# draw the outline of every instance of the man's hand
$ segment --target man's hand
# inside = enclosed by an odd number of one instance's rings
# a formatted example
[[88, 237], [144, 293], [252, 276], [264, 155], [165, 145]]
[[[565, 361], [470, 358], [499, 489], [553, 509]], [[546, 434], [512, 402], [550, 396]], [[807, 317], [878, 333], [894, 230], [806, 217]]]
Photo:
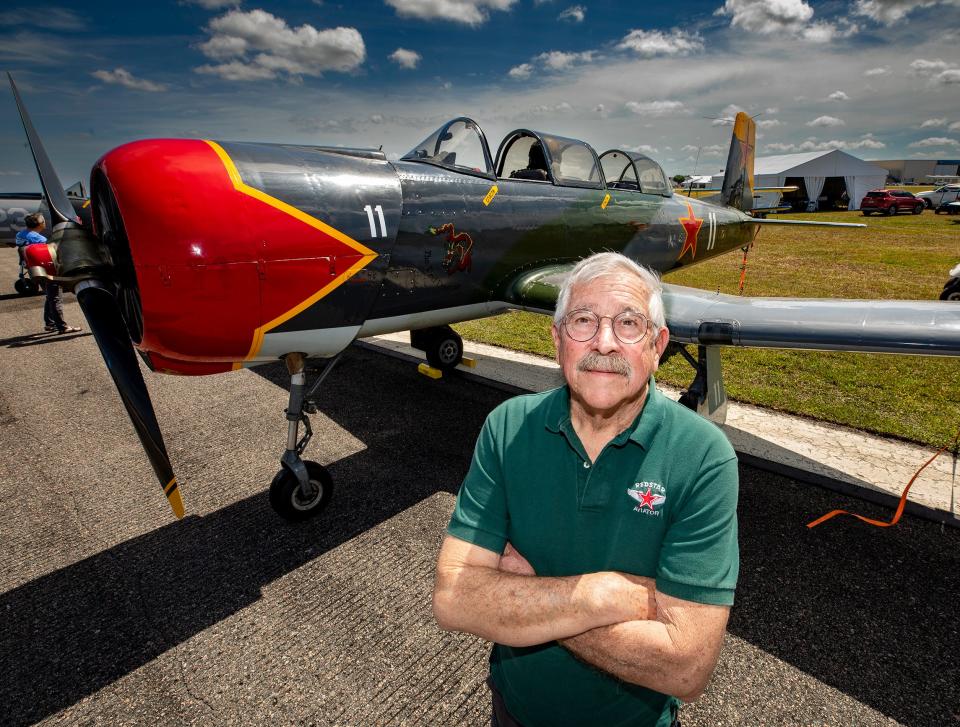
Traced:
[[510, 573], [523, 576], [535, 576], [536, 572], [524, 556], [515, 549], [512, 544], [508, 542], [503, 553], [500, 558], [498, 568], [501, 572]]

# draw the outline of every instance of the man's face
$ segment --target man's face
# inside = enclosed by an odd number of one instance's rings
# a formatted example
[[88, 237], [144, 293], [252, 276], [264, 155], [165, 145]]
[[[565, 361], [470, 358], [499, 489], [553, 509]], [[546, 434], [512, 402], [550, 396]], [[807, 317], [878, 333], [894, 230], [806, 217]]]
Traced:
[[657, 370], [660, 357], [670, 337], [666, 328], [660, 329], [655, 335], [652, 323], [646, 335], [641, 341], [631, 344], [622, 343], [613, 332], [612, 318], [628, 310], [648, 316], [648, 290], [633, 276], [623, 274], [602, 277], [572, 289], [567, 312], [586, 309], [601, 317], [600, 329], [590, 341], [576, 342], [560, 327], [553, 325], [552, 332], [560, 366], [571, 393], [571, 403], [590, 415], [606, 413], [643, 401], [650, 375]]

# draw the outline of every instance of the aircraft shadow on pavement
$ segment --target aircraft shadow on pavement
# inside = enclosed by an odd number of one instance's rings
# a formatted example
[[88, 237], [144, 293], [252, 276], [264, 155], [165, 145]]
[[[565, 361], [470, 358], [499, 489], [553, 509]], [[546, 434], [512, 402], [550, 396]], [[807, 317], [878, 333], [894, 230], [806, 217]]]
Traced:
[[[418, 375], [411, 364], [353, 349], [330, 375], [319, 398], [323, 412], [368, 447], [329, 465], [338, 489], [329, 509], [310, 524], [288, 525], [270, 510], [265, 491], [202, 517], [192, 516], [125, 542], [0, 595], [4, 627], [0, 637], [1, 703], [5, 724], [30, 724], [70, 706], [259, 599], [262, 587], [441, 490], [454, 492], [468, 465], [474, 440], [486, 414], [505, 394], [451, 377], [436, 383]], [[833, 522], [809, 532], [803, 524], [835, 505], [876, 512], [876, 508], [743, 466], [741, 505], [742, 576], [729, 631], [898, 721], [914, 725], [945, 724], [958, 705], [956, 598], [960, 568], [960, 539], [953, 530], [942, 536], [934, 525], [911, 520], [885, 532], [848, 522]], [[288, 380], [281, 366], [269, 366], [258, 373], [285, 389]]]
[[[349, 355], [327, 378], [320, 399], [322, 409], [368, 448], [328, 465], [337, 489], [330, 507], [312, 522], [294, 525], [282, 521], [269, 507], [266, 490], [202, 517], [190, 516], [123, 543], [0, 595], [0, 613], [5, 621], [0, 638], [0, 724], [30, 724], [59, 711], [141, 667], [159, 655], [259, 599], [262, 587], [439, 491], [455, 492], [468, 466], [474, 442], [487, 412], [506, 396], [499, 391], [455, 381], [429, 382], [414, 370], [378, 355]], [[267, 366], [257, 372], [285, 389], [289, 380], [282, 366]]]

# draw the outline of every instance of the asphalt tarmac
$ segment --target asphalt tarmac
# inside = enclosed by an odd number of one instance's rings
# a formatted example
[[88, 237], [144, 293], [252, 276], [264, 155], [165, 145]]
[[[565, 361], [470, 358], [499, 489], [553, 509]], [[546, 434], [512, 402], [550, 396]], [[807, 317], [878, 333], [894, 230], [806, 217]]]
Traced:
[[[337, 487], [331, 507], [314, 522], [291, 526], [272, 513], [266, 494], [285, 440], [286, 375], [280, 365], [210, 377], [146, 376], [189, 515], [181, 522], [172, 518], [73, 296], [67, 296], [66, 318], [85, 331], [65, 337], [39, 334], [43, 299], [0, 295], [0, 716], [1, 724], [304, 725], [488, 725], [488, 695], [483, 682], [488, 644], [473, 637], [443, 633], [432, 622], [430, 607], [434, 558], [483, 417], [507, 394], [455, 376], [433, 381], [418, 374], [412, 364], [353, 348], [324, 383], [308, 456], [329, 467]], [[705, 697], [681, 711], [684, 727], [715, 725], [960, 725], [960, 532], [906, 516], [897, 527], [881, 530], [845, 518], [808, 531], [805, 522], [840, 506], [887, 519], [880, 508], [742, 465], [740, 511], [742, 574], [721, 661]], [[11, 290], [14, 267], [3, 264], [3, 291]]]

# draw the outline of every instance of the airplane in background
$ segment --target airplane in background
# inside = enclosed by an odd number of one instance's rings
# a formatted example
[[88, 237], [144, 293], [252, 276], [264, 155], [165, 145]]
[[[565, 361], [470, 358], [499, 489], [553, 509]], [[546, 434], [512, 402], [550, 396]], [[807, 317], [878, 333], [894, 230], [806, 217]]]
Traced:
[[[270, 504], [284, 519], [301, 520], [317, 515], [329, 502], [333, 483], [325, 467], [300, 457], [312, 435], [307, 413], [317, 411], [313, 396], [344, 350], [357, 338], [406, 330], [433, 366], [448, 370], [462, 361], [463, 342], [448, 324], [518, 309], [552, 315], [561, 283], [578, 260], [594, 251], [616, 250], [662, 273], [748, 246], [765, 224], [848, 226], [844, 224], [751, 218], [755, 125], [745, 113], [736, 117], [719, 205], [675, 195], [659, 164], [639, 153], [613, 149], [599, 155], [583, 141], [525, 129], [509, 132], [494, 157], [479, 125], [464, 116], [449, 121], [395, 163], [373, 149], [177, 139], [135, 141], [108, 152], [93, 165], [90, 183], [91, 224], [77, 218], [11, 78], [10, 82], [55, 224], [49, 244], [26, 248], [32, 275], [52, 277], [76, 295], [132, 421], [176, 516], [183, 516], [183, 502], [134, 350], [152, 371], [186, 375], [212, 374], [284, 360], [290, 375], [286, 449], [270, 489]], [[719, 352], [721, 345], [960, 356], [960, 306], [928, 301], [872, 301], [738, 297], [667, 284], [664, 296], [673, 346], [695, 369], [684, 403], [713, 420], [722, 421], [726, 406]], [[310, 357], [327, 361], [308, 390], [305, 362]]]
[[[15, 247], [16, 234], [25, 228], [24, 219], [27, 215], [39, 212], [49, 221], [51, 218], [49, 206], [43, 194], [39, 193], [0, 193], [0, 245]], [[75, 214], [89, 221], [88, 201], [82, 182], [78, 182], [65, 190], [68, 199]], [[17, 293], [25, 296], [40, 293], [40, 286], [27, 275], [25, 263], [21, 256], [18, 279], [13, 283]]]

